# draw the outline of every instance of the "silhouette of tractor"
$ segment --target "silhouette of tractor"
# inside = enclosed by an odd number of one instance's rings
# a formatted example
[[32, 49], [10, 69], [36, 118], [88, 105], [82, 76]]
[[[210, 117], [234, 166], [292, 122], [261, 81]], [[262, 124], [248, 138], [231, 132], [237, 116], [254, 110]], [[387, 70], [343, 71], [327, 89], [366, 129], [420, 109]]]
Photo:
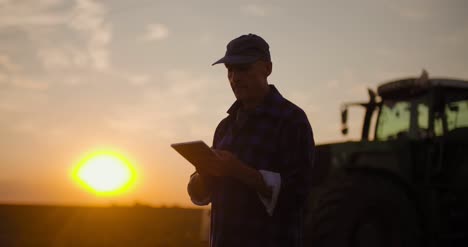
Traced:
[[361, 140], [321, 145], [317, 146], [316, 161], [312, 177], [315, 183], [312, 188], [306, 216], [306, 246], [468, 246], [468, 81], [439, 78], [430, 78], [424, 70], [420, 78], [410, 78], [389, 82], [379, 86], [376, 93], [369, 89], [370, 101], [363, 103], [347, 103], [341, 108], [342, 134], [348, 134], [347, 122], [348, 108], [357, 106], [365, 109]]

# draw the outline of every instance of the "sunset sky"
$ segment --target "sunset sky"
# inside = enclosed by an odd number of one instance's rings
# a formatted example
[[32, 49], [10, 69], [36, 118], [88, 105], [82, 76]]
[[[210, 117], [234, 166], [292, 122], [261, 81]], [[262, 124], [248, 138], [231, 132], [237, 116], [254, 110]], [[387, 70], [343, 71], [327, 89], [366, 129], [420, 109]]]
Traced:
[[[80, 0], [0, 0], [0, 203], [76, 204], [97, 205], [140, 203], [155, 205], [191, 206], [185, 185], [194, 168], [170, 148], [170, 143], [200, 139], [211, 145], [213, 131], [235, 99], [227, 80], [224, 65], [210, 66], [213, 62], [223, 56], [227, 42], [243, 34], [254, 33], [264, 37], [270, 45], [273, 63], [273, 73], [268, 79], [284, 96], [304, 109], [313, 127], [316, 143], [320, 144], [359, 137], [360, 111], [350, 111], [351, 135], [345, 138], [340, 135], [339, 108], [341, 102], [367, 100], [366, 87], [375, 88], [381, 83], [404, 77], [418, 77], [424, 67], [431, 77], [448, 77], [468, 79], [468, 0], [361, 0], [357, 1], [313, 0], [296, 1], [264, 0], [249, 1], [189, 0], [134, 1], [126, 0], [104, 1]], [[71, 170], [88, 153], [104, 149], [119, 153], [134, 165], [138, 176], [132, 190], [120, 195], [98, 196], [82, 188], [72, 179]]]

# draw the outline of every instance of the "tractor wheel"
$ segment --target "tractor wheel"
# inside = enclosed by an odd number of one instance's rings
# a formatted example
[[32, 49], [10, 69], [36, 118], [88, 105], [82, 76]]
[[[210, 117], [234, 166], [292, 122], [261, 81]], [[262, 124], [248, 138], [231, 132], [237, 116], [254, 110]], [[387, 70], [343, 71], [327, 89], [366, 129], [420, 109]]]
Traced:
[[403, 190], [389, 180], [378, 176], [354, 172], [347, 174], [332, 175], [315, 200], [307, 215], [305, 238], [307, 246], [321, 247], [330, 246], [355, 247], [372, 247], [379, 246], [388, 247], [419, 246], [421, 233], [416, 210], [414, 204]]

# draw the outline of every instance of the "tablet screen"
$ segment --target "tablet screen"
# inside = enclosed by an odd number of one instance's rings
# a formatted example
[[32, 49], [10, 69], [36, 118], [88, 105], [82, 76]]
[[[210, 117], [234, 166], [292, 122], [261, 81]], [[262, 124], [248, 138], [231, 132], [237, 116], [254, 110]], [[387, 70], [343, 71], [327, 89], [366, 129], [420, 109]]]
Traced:
[[201, 165], [208, 160], [217, 156], [211, 149], [211, 148], [202, 141], [193, 141], [189, 142], [176, 143], [170, 145], [173, 148], [187, 160], [191, 163], [196, 166]]

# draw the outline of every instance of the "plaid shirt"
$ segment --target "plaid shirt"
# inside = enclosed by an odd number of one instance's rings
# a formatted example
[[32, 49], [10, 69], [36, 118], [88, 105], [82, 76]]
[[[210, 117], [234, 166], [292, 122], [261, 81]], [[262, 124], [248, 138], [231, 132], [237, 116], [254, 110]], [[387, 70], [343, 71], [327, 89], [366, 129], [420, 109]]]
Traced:
[[313, 164], [314, 144], [312, 129], [303, 110], [281, 96], [274, 86], [270, 84], [270, 91], [263, 103], [252, 112], [243, 112], [240, 102], [236, 101], [228, 111], [229, 115], [219, 123], [214, 135], [213, 148], [230, 151], [246, 164], [257, 170], [265, 170], [280, 173], [281, 177], [281, 187], [279, 197], [273, 215], [269, 215], [255, 190], [233, 179], [224, 177], [210, 177], [208, 183], [211, 190], [211, 201], [212, 205], [210, 246], [215, 247], [244, 246], [242, 247], [255, 246], [274, 247], [278, 246], [297, 247], [302, 246], [303, 222], [304, 203], [310, 186], [310, 172]]

